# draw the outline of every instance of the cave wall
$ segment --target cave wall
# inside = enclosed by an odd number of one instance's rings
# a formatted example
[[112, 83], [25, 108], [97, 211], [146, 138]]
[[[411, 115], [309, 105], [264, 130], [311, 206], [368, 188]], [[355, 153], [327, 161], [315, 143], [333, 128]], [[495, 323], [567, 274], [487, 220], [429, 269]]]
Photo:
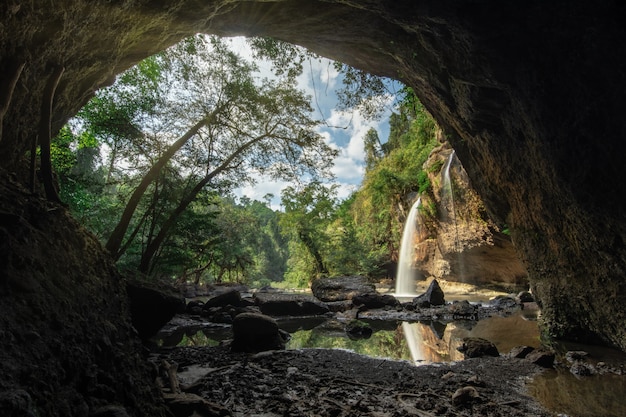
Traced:
[[0, 70], [4, 76], [0, 85], [0, 106], [11, 67], [25, 65], [4, 118], [0, 149], [0, 164], [17, 173], [35, 132], [43, 88], [53, 66], [62, 64], [66, 68], [55, 98], [53, 125], [57, 129], [86, 102], [94, 90], [113, 81], [113, 76], [134, 63], [192, 33], [203, 32], [225, 35], [269, 35], [306, 46], [320, 53], [380, 75], [394, 77], [413, 87], [443, 128], [493, 218], [510, 226], [513, 241], [528, 269], [532, 288], [542, 304], [546, 332], [556, 336], [606, 342], [626, 349], [626, 261], [624, 201], [626, 165], [621, 160], [626, 153], [626, 123], [621, 110], [626, 97], [626, 65], [623, 51], [625, 6], [616, 1], [546, 1], [504, 2], [497, 0], [447, 1], [435, 0], [280, 0], [272, 1], [192, 0], [122, 0], [103, 2], [64, 0], [29, 2], [7, 1], [0, 5]]

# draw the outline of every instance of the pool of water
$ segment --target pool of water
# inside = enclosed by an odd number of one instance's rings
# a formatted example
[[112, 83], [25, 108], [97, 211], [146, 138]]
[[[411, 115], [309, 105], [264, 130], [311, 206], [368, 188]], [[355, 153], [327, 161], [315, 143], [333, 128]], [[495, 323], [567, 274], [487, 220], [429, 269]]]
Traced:
[[[345, 331], [345, 321], [322, 317], [278, 319], [279, 326], [292, 335], [286, 349], [315, 348], [347, 349], [357, 353], [374, 357], [408, 361], [416, 365], [463, 360], [463, 355], [457, 349], [465, 337], [480, 337], [493, 341], [502, 355], [519, 345], [539, 347], [541, 341], [535, 315], [527, 316], [520, 312], [508, 317], [493, 317], [478, 321], [467, 321], [463, 320], [447, 323], [434, 321], [426, 322], [368, 321], [373, 331], [369, 339], [352, 339]], [[571, 417], [620, 417], [626, 415], [626, 376], [610, 375], [579, 377], [572, 374], [566, 369], [547, 370], [528, 383], [528, 392], [556, 415]], [[160, 336], [157, 343], [162, 346], [212, 346], [232, 338], [231, 326], [197, 322]], [[593, 362], [604, 361], [613, 364], [621, 364], [626, 375], [626, 354], [615, 350], [593, 346], [562, 344], [558, 347], [563, 350], [583, 350], [589, 352]]]
[[[320, 317], [279, 319], [278, 323], [280, 328], [290, 333], [291, 338], [287, 344], [287, 349], [312, 348], [339, 348], [374, 357], [410, 361], [418, 365], [430, 363], [463, 360], [463, 355], [457, 350], [465, 337], [483, 337], [493, 342], [501, 353], [506, 353], [515, 346], [526, 345], [536, 347], [540, 346], [539, 335], [536, 321], [519, 313], [509, 317], [494, 317], [479, 321], [470, 321], [464, 320], [448, 323], [433, 321], [408, 323], [410, 322], [376, 320], [366, 321], [373, 331], [371, 337], [366, 339], [353, 339], [345, 331], [345, 321]], [[158, 335], [158, 343], [162, 346], [192, 346], [215, 345], [232, 337], [230, 326], [197, 322], [185, 326], [181, 326], [175, 331]]]

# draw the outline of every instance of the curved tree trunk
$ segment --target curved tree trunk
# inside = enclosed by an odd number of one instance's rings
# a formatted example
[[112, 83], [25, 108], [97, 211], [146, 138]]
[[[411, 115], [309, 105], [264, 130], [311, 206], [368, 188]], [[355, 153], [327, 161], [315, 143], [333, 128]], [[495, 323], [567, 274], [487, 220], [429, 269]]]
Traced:
[[213, 111], [211, 115], [201, 120], [197, 123], [167, 149], [164, 153], [143, 177], [141, 182], [131, 196], [118, 223], [109, 238], [106, 244], [106, 248], [116, 260], [122, 255], [120, 248], [133, 215], [141, 199], [148, 187], [159, 175], [162, 169], [178, 150], [194, 136], [196, 135], [201, 128], [207, 126], [215, 117], [220, 108]]
[[241, 146], [215, 169], [209, 173], [181, 200], [179, 204], [163, 224], [158, 234], [147, 246], [142, 256], [139, 268], [140, 272], [147, 273], [150, 271], [150, 266], [155, 255], [167, 237], [171, 229], [175, 224], [178, 218], [187, 208], [205, 186], [217, 175], [223, 171], [240, 155], [254, 144], [268, 137], [270, 134], [263, 134], [252, 139]]

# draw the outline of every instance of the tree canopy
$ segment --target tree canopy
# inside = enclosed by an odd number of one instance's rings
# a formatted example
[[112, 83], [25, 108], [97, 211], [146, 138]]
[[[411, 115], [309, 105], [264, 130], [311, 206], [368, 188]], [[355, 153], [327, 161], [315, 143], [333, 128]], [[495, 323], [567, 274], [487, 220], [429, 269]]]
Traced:
[[[303, 287], [318, 276], [356, 273], [381, 277], [395, 252], [402, 218], [399, 209], [408, 193], [423, 191], [429, 186], [421, 167], [436, 141], [436, 124], [407, 88], [398, 97], [396, 111], [390, 116], [390, 137], [381, 139], [374, 129], [363, 137], [366, 173], [361, 188], [348, 199], [338, 200], [330, 169], [337, 152], [318, 132], [321, 121], [312, 119], [312, 99], [297, 88], [296, 79], [307, 59], [317, 59], [300, 48], [269, 39], [250, 39], [256, 59], [270, 59], [275, 75], [269, 79], [260, 75], [258, 66], [229, 48], [229, 44], [218, 38], [198, 35], [146, 60], [120, 75], [113, 85], [100, 91], [52, 141], [52, 160], [61, 182], [61, 196], [80, 220], [101, 239], [121, 267], [181, 281], [234, 281], [267, 285], [281, 281]], [[357, 108], [369, 117], [381, 117], [381, 97], [388, 93], [383, 80], [338, 63], [344, 85], [337, 91], [343, 109]], [[259, 175], [291, 183], [281, 192], [282, 212], [269, 208], [269, 197], [265, 202], [233, 198], [232, 191], [247, 184], [254, 185]]]

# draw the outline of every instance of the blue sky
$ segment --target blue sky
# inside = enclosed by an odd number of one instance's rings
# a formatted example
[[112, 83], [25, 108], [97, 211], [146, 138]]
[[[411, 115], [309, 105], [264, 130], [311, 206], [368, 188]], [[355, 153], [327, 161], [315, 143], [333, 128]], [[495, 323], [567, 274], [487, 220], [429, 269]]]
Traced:
[[[318, 131], [329, 145], [337, 149], [339, 153], [334, 162], [333, 172], [336, 178], [335, 183], [339, 184], [338, 197], [342, 199], [347, 197], [359, 187], [363, 178], [364, 170], [364, 160], [363, 139], [367, 131], [371, 128], [376, 129], [381, 141], [386, 141], [389, 131], [388, 119], [390, 110], [386, 112], [380, 120], [367, 120], [359, 111], [341, 112], [336, 108], [338, 102], [335, 90], [342, 85], [341, 75], [333, 68], [332, 61], [325, 59], [313, 59], [304, 65], [304, 72], [299, 79], [299, 87], [313, 98], [312, 105], [315, 110], [314, 118], [325, 120], [325, 124], [319, 127]], [[246, 196], [254, 200], [264, 201], [264, 196], [270, 193], [274, 195], [271, 205], [273, 209], [280, 209], [280, 198], [281, 190], [291, 184], [285, 182], [273, 180], [266, 178], [259, 178], [257, 184], [240, 188], [235, 191], [235, 196]], [[230, 38], [233, 48], [245, 57], [252, 56], [244, 38]], [[258, 62], [261, 69], [262, 76], [270, 76], [271, 72], [269, 64]], [[390, 88], [400, 89], [399, 84], [395, 83]], [[394, 97], [388, 97], [386, 101], [390, 104]]]

